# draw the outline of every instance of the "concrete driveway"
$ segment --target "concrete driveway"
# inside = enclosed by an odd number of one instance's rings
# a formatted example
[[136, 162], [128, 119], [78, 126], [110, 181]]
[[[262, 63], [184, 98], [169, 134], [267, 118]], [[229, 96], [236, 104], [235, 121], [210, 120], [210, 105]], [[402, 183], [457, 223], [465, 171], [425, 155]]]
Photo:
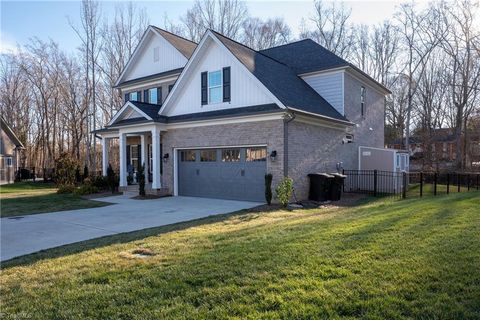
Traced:
[[172, 197], [150, 200], [134, 200], [124, 196], [114, 196], [100, 199], [115, 204], [104, 207], [30, 215], [21, 217], [1, 218], [1, 245], [0, 260], [4, 261], [19, 256], [50, 248], [113, 234], [128, 232], [202, 218], [207, 216], [232, 212], [256, 206], [260, 203], [251, 202], [189, 197]]

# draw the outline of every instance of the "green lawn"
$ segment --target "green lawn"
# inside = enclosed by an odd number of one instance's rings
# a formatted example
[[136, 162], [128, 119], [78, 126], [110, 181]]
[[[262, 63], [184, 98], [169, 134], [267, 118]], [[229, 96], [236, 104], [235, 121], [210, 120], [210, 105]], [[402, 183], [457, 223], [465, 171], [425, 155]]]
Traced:
[[[34, 319], [260, 319], [328, 319], [332, 318], [401, 319], [479, 319], [480, 314], [480, 195], [477, 191], [446, 196], [398, 201], [384, 200], [370, 200], [356, 207], [319, 209], [289, 212], [250, 213], [245, 212], [208, 218], [198, 221], [84, 242], [17, 259], [4, 264], [0, 279], [3, 316], [21, 315]], [[139, 248], [151, 250], [156, 255], [146, 258], [135, 257], [131, 252]]]
[[79, 196], [71, 194], [57, 194], [55, 185], [50, 183], [34, 182], [22, 182], [0, 186], [0, 217], [9, 217], [40, 213], [87, 208], [98, 207], [108, 205], [108, 203], [84, 199]]

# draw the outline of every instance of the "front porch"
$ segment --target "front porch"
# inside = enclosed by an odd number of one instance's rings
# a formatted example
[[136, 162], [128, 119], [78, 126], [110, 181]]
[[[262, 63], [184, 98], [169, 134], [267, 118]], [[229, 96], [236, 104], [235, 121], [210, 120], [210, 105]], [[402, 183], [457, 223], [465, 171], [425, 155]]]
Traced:
[[157, 126], [153, 125], [130, 128], [122, 128], [97, 133], [102, 139], [102, 174], [106, 177], [110, 159], [110, 145], [112, 140], [118, 140], [119, 186], [119, 190], [125, 192], [138, 192], [138, 173], [142, 165], [144, 166], [144, 171], [146, 182], [145, 190], [148, 194], [163, 195], [168, 195], [171, 191], [162, 187], [162, 183], [163, 165], [162, 160], [164, 156], [162, 151], [161, 136], [161, 131]]

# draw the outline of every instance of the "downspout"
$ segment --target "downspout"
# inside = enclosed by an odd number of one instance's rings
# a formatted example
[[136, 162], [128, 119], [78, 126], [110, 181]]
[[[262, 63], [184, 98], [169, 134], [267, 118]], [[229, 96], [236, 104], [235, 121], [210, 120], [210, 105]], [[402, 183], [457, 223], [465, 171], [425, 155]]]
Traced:
[[295, 114], [292, 112], [286, 112], [284, 118], [284, 177], [288, 177], [288, 124], [295, 119]]

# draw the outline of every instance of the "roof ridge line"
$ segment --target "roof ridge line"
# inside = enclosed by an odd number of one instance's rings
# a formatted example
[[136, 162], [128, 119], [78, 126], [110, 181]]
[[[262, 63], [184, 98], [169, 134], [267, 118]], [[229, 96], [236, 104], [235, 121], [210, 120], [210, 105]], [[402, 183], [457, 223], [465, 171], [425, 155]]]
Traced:
[[157, 29], [172, 35], [184, 40], [192, 43], [193, 44], [197, 45], [199, 44], [182, 36], [178, 35], [174, 33], [161, 28], [154, 25], [148, 25], [150, 26]]
[[265, 49], [259, 50], [262, 51], [266, 51], [271, 49], [275, 49], [284, 46], [286, 46], [300, 42], [307, 41], [311, 41], [315, 42], [315, 41], [309, 38], [305, 38], [305, 39], [296, 40], [291, 42], [275, 46], [270, 47]]
[[209, 30], [216, 34], [221, 36], [233, 42], [242, 46], [259, 54], [265, 57], [282, 65], [288, 68], [293, 72], [295, 72], [289, 66], [284, 63], [273, 58], [267, 55], [263, 54], [263, 53], [237, 41], [226, 36], [212, 29], [207, 29]]

